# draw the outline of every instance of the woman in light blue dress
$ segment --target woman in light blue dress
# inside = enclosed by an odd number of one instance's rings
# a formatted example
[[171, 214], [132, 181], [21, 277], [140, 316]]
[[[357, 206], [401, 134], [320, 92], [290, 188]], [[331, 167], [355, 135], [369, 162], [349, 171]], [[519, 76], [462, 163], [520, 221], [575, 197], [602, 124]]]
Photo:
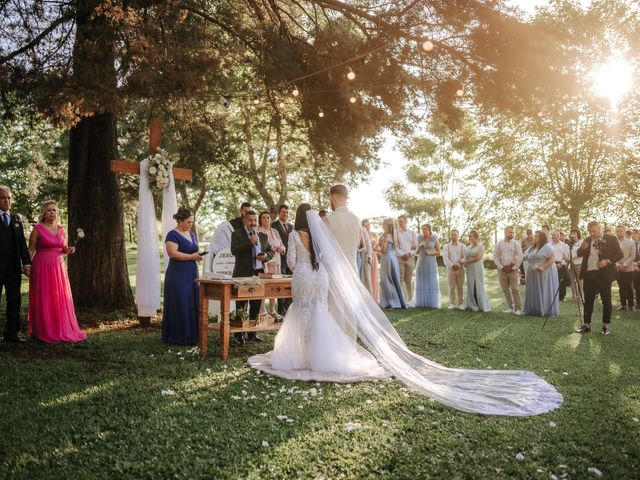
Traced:
[[422, 227], [422, 233], [418, 238], [418, 249], [419, 255], [416, 270], [415, 302], [417, 307], [436, 308], [440, 308], [441, 304], [438, 268], [436, 259], [441, 253], [437, 234], [432, 233], [431, 225], [425, 223]]
[[380, 238], [379, 245], [381, 250], [380, 265], [380, 300], [379, 304], [381, 308], [408, 308], [403, 294], [400, 279], [400, 269], [396, 251], [397, 239], [393, 219], [385, 219], [383, 223], [383, 233]]
[[465, 263], [467, 282], [467, 307], [473, 311], [478, 311], [487, 312], [491, 311], [491, 307], [488, 296], [485, 289], [484, 274], [484, 266], [483, 261], [485, 252], [484, 248], [479, 242], [479, 233], [475, 230], [471, 230], [469, 237], [470, 243], [465, 253]]
[[559, 299], [557, 294], [559, 283], [553, 248], [548, 242], [546, 234], [540, 230], [534, 233], [534, 245], [525, 252], [523, 259], [527, 261], [525, 299], [523, 314], [537, 316], [545, 316], [549, 314], [554, 317], [558, 315], [559, 309]]

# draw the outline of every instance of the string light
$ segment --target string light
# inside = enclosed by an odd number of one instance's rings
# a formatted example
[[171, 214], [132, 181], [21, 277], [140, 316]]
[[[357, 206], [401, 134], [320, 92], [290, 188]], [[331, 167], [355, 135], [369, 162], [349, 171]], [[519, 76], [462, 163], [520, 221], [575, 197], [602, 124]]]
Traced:
[[356, 95], [352, 94], [349, 100], [351, 104], [355, 104], [357, 101]]
[[280, 101], [279, 106], [280, 108], [284, 108], [285, 106], [285, 105], [284, 101]]
[[253, 101], [254, 105], [258, 105], [260, 102], [259, 96], [256, 94], [255, 93]]
[[456, 94], [458, 97], [462, 97], [464, 95], [464, 91], [462, 89], [458, 89], [456, 92]]
[[322, 109], [323, 108], [318, 107], [319, 113], [318, 112], [318, 117], [322, 118], [324, 117], [324, 113]]
[[423, 42], [422, 46], [425, 51], [431, 51], [434, 47], [434, 45], [432, 41], [428, 40], [424, 42]]
[[294, 90], [293, 88], [292, 95], [295, 97], [297, 97], [299, 94], [300, 93], [297, 87], [297, 86], [294, 85]]
[[351, 67], [348, 67], [349, 72], [347, 73], [347, 77], [349, 80], [353, 80], [356, 78], [356, 74], [355, 73], [352, 69]]

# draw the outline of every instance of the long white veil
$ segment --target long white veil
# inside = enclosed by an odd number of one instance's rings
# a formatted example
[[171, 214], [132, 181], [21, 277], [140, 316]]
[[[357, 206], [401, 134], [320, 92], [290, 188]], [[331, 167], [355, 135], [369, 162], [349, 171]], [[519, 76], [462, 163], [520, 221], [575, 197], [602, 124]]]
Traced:
[[555, 388], [533, 373], [525, 371], [472, 370], [446, 368], [410, 351], [380, 308], [362, 284], [330, 231], [316, 212], [309, 210], [307, 216], [314, 247], [318, 260], [322, 263], [329, 275], [329, 294], [332, 299], [332, 316], [344, 321], [357, 332], [358, 337], [379, 362], [402, 382], [433, 399], [460, 410], [473, 413], [518, 416], [536, 415], [553, 410], [562, 404], [563, 398]]

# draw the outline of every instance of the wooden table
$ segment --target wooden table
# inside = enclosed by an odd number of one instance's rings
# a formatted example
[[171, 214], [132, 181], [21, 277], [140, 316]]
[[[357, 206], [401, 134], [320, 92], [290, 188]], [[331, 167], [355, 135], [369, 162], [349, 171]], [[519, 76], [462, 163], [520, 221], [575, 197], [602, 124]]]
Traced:
[[[200, 323], [199, 327], [200, 343], [200, 356], [207, 356], [208, 329], [218, 330], [221, 344], [221, 357], [223, 361], [227, 360], [229, 352], [229, 339], [231, 333], [252, 332], [271, 330], [279, 330], [281, 323], [256, 325], [256, 321], [248, 320], [239, 325], [231, 326], [229, 317], [231, 301], [238, 301], [274, 298], [291, 298], [291, 278], [269, 279], [261, 279], [265, 289], [257, 288], [255, 293], [245, 291], [252, 285], [243, 285], [241, 296], [236, 293], [233, 288], [236, 283], [235, 279], [213, 279], [201, 278], [197, 280], [200, 286]], [[219, 300], [221, 305], [220, 321], [216, 323], [209, 323], [208, 312], [208, 300]]]

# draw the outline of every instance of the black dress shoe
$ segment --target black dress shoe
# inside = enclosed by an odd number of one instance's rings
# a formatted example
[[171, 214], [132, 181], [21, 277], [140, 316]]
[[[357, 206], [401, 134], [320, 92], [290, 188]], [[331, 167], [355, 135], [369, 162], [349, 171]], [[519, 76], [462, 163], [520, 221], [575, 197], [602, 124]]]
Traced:
[[232, 339], [231, 344], [233, 346], [242, 346], [246, 343], [245, 342], [243, 335], [240, 333], [236, 333], [235, 335], [234, 333], [234, 338]]
[[259, 338], [255, 332], [250, 332], [248, 335], [248, 341], [258, 343], [263, 341], [260, 337]]
[[5, 336], [4, 338], [4, 342], [13, 343], [17, 343], [17, 344], [21, 343], [25, 343], [25, 340], [21, 339], [16, 335], [14, 336]]

